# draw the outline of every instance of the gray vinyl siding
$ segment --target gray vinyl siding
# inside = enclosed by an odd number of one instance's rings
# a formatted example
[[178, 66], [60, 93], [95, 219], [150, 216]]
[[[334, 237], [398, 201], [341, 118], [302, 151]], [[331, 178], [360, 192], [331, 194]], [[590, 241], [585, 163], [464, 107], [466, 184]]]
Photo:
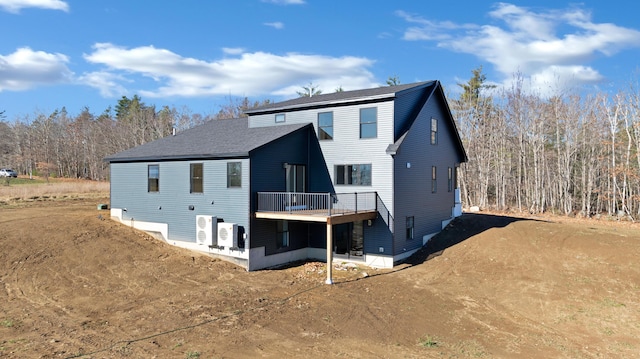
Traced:
[[[453, 127], [449, 125], [449, 116], [438, 96], [433, 96], [420, 112], [400, 147], [395, 159], [395, 236], [394, 240], [395, 254], [399, 254], [422, 246], [422, 236], [440, 231], [442, 221], [450, 218], [454, 199], [454, 192], [449, 192], [447, 187], [448, 173], [448, 167], [454, 168], [463, 160], [456, 150], [455, 136]], [[438, 145], [430, 145], [431, 118], [438, 118]], [[414, 240], [406, 240], [406, 219], [409, 215], [414, 217]], [[437, 193], [431, 193], [431, 172], [432, 166], [437, 166]], [[407, 163], [411, 164], [409, 169]]]
[[[231, 223], [236, 223], [248, 232], [249, 218], [249, 159], [192, 161], [143, 162], [129, 163], [111, 163], [111, 208], [126, 208], [128, 212], [122, 213], [125, 219], [162, 223], [168, 223], [169, 240], [196, 242], [195, 215], [212, 215]], [[227, 188], [227, 162], [242, 162], [242, 188]], [[203, 163], [203, 193], [190, 193], [190, 163]], [[147, 168], [149, 164], [159, 164], [159, 192], [147, 193]], [[193, 206], [193, 211], [188, 207]]]

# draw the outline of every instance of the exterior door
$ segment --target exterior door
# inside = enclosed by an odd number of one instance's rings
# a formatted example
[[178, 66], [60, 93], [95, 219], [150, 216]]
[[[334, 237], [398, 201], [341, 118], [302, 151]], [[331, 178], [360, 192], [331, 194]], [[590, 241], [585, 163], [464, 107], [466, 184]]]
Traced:
[[333, 249], [334, 253], [337, 257], [348, 258], [362, 258], [364, 245], [363, 221], [359, 221], [357, 222], [334, 225], [333, 228], [333, 241], [334, 247]]
[[306, 165], [298, 165], [290, 164], [286, 166], [286, 192], [297, 192], [302, 193], [306, 192]]

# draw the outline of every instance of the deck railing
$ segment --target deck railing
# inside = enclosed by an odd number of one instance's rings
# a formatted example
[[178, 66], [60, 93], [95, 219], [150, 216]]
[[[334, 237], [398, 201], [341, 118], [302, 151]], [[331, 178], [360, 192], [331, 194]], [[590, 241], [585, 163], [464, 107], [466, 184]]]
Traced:
[[377, 192], [343, 193], [334, 194], [330, 193], [310, 193], [288, 192], [258, 192], [257, 212], [286, 212], [291, 213], [297, 211], [310, 211], [323, 212], [330, 216], [334, 214], [355, 213], [366, 211], [372, 211], [377, 209]]

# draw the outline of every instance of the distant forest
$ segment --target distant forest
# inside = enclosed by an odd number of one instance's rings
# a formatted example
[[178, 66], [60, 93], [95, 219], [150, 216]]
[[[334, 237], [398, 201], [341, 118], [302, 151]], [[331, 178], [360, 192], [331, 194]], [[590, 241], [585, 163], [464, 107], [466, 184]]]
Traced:
[[[458, 181], [464, 206], [477, 206], [488, 209], [522, 211], [530, 213], [550, 212], [582, 216], [604, 215], [617, 218], [633, 219], [640, 218], [640, 91], [634, 84], [616, 93], [562, 93], [549, 97], [526, 91], [522, 78], [515, 77], [511, 88], [498, 90], [487, 83], [481, 68], [473, 70], [469, 82], [458, 84], [460, 91], [449, 91], [448, 101], [469, 159], [458, 171]], [[86, 107], [78, 115], [70, 116], [64, 107], [49, 114], [40, 113], [8, 121], [0, 111], [0, 167], [11, 167], [23, 176], [32, 175], [108, 180], [109, 168], [103, 157], [171, 134], [174, 128], [179, 132], [210, 120], [243, 117], [246, 110], [269, 102], [253, 102], [246, 98], [231, 99], [214, 115], [193, 114], [189, 109], [161, 108], [145, 104], [137, 95], [132, 98], [122, 97], [115, 105], [97, 116]], [[298, 95], [319, 94], [319, 90], [311, 84]], [[399, 84], [398, 77], [387, 80], [388, 85]]]

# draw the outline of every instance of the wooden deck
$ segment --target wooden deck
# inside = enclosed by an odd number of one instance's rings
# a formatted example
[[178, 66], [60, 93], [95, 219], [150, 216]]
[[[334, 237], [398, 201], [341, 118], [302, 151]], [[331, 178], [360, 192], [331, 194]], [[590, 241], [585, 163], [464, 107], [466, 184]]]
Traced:
[[377, 210], [347, 211], [332, 210], [330, 215], [326, 209], [322, 210], [303, 210], [281, 211], [272, 212], [264, 211], [255, 212], [255, 217], [261, 219], [270, 219], [314, 222], [320, 222], [332, 225], [352, 222], [366, 220], [371, 220], [376, 218], [377, 214]]

